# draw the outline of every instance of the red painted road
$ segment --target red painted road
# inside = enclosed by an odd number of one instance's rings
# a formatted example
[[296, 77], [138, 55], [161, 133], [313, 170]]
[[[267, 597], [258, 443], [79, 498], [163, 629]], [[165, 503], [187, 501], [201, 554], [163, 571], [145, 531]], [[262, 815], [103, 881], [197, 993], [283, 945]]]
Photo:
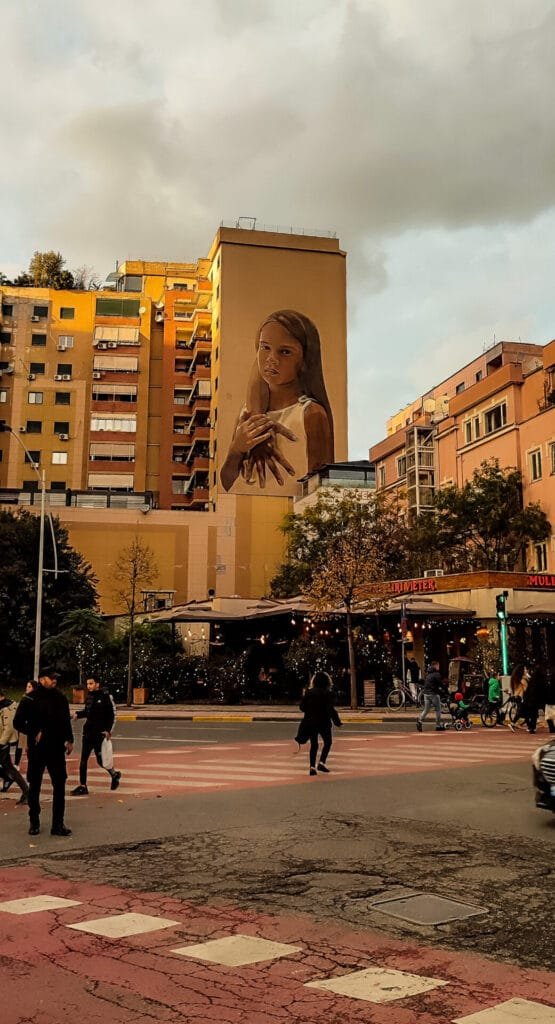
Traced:
[[[309, 779], [306, 747], [296, 754], [293, 741], [257, 742], [149, 749], [140, 752], [118, 751], [115, 739], [115, 764], [123, 773], [121, 787], [116, 793], [109, 793], [109, 777], [90, 759], [89, 784], [90, 793], [105, 794], [107, 799], [126, 796], [147, 797], [159, 794], [174, 794], [305, 783], [313, 785], [323, 783], [324, 779]], [[328, 763], [332, 773], [327, 780], [430, 771], [520, 761], [529, 764], [532, 751], [548, 739], [549, 734], [512, 733], [502, 729], [491, 730], [477, 729], [462, 733], [449, 732], [437, 733], [432, 728], [429, 732], [390, 735], [372, 734], [362, 737], [336, 736]], [[68, 793], [78, 782], [78, 757], [72, 757], [68, 763], [69, 776]], [[14, 801], [20, 796], [15, 786], [7, 796]], [[46, 779], [43, 796], [48, 799], [49, 783]]]
[[[366, 1021], [375, 1024], [446, 1024], [513, 1000], [529, 1000], [534, 1009], [529, 1018], [519, 1016], [518, 1021], [555, 1021], [555, 980], [553, 975], [501, 964], [471, 954], [448, 952], [382, 936], [379, 932], [353, 930], [331, 923], [317, 923], [307, 916], [273, 916], [254, 913], [232, 905], [198, 905], [159, 894], [130, 892], [110, 887], [53, 879], [32, 868], [16, 868], [2, 872], [3, 900], [45, 895], [78, 901], [78, 905], [19, 915], [0, 909], [0, 937], [2, 953], [2, 1024], [150, 1024], [154, 1021], [241, 1024], [343, 1024]], [[378, 1004], [306, 986], [311, 983], [378, 967], [445, 982], [438, 988]], [[176, 948], [238, 934], [299, 946], [294, 954], [246, 966], [224, 967], [174, 953]], [[122, 938], [108, 938], [69, 928], [74, 924], [132, 912], [172, 920], [171, 927]]]

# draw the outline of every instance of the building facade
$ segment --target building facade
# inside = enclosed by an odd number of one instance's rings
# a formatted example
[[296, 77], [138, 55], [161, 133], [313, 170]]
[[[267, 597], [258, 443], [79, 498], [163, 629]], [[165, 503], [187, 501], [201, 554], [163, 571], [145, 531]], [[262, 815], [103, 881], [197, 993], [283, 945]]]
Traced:
[[[484, 460], [497, 459], [502, 467], [515, 467], [523, 473], [523, 503], [539, 502], [555, 529], [555, 345], [553, 341], [543, 346], [510, 342], [501, 342], [394, 416], [388, 423], [386, 437], [370, 449], [369, 457], [376, 470], [376, 490], [397, 490], [403, 493], [410, 512], [416, 514], [431, 509], [436, 490], [448, 484], [463, 485]], [[526, 569], [532, 572], [555, 572], [555, 536], [548, 541], [534, 546], [528, 551]]]
[[[258, 229], [254, 225], [219, 228], [207, 255], [187, 264], [129, 259], [118, 266], [98, 292], [0, 286], [0, 416], [12, 430], [0, 434], [0, 505], [37, 507], [38, 476], [30, 462], [45, 472], [47, 501], [70, 531], [70, 540], [91, 563], [98, 578], [102, 610], [115, 611], [110, 595], [111, 570], [118, 550], [137, 534], [153, 547], [160, 568], [159, 589], [175, 592], [177, 601], [205, 597], [209, 587], [224, 595], [259, 596], [265, 592], [282, 554], [281, 520], [292, 504], [310, 447], [297, 429], [298, 472], [292, 477], [283, 472], [281, 484], [267, 470], [264, 484], [241, 471], [230, 488], [221, 481], [238, 420], [247, 407], [262, 413], [271, 408], [264, 379], [253, 384], [259, 325], [277, 311], [293, 311], [293, 320], [308, 330], [298, 388], [303, 402], [326, 409], [338, 461], [347, 455], [346, 302], [345, 254], [334, 236]], [[316, 360], [320, 366], [315, 387], [304, 370]], [[303, 424], [301, 399], [288, 412]]]

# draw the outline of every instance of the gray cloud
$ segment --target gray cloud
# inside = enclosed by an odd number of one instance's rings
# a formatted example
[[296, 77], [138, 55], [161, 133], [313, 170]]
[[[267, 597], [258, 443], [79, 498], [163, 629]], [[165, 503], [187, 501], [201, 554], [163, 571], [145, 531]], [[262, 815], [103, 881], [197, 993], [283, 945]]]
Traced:
[[[0, 90], [11, 99], [2, 109], [4, 156], [0, 164], [1, 264], [26, 263], [34, 248], [60, 247], [72, 262], [94, 264], [101, 273], [127, 254], [189, 259], [204, 253], [221, 218], [250, 214], [270, 223], [336, 229], [350, 256], [352, 366], [357, 370], [352, 389], [356, 437], [364, 436], [356, 412], [368, 342], [376, 328], [404, 353], [407, 333], [420, 333], [425, 352], [447, 332], [454, 362], [495, 317], [495, 307], [510, 306], [514, 324], [526, 323], [526, 289], [521, 288], [522, 306], [506, 300], [514, 256], [509, 225], [524, 245], [555, 204], [554, 74], [551, 53], [555, 22], [553, 0], [484, 6], [476, 0], [422, 0], [413, 6], [404, 0], [207, 0], [201, 5], [167, 0], [162, 9], [151, 0], [119, 0], [107, 10], [89, 0], [59, 0], [49, 7], [25, 0], [3, 9], [3, 60], [0, 66]], [[464, 233], [478, 229], [486, 252], [479, 272], [490, 274], [496, 299], [483, 285]], [[420, 376], [404, 369], [381, 392], [407, 393], [420, 385]], [[547, 308], [542, 291], [531, 287], [528, 298]], [[534, 264], [538, 279], [545, 280], [544, 268]], [[425, 273], [426, 263], [434, 267], [434, 279]], [[465, 287], [473, 300], [460, 301]], [[401, 253], [408, 265], [395, 265]]]

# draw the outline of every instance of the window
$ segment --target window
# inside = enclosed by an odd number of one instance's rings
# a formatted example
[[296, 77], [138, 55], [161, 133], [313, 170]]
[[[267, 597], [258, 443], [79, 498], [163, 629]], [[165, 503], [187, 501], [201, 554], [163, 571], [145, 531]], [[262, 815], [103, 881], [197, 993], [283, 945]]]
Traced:
[[50, 486], [50, 491], [66, 491], [66, 481], [51, 481]]
[[397, 458], [397, 474], [398, 478], [406, 477], [406, 464], [407, 466], [406, 454]]
[[55, 404], [60, 405], [70, 405], [71, 396], [69, 392], [55, 392]]
[[137, 385], [128, 385], [106, 382], [93, 382], [92, 397], [94, 401], [114, 401], [135, 403], [137, 400]]
[[65, 375], [72, 376], [72, 364], [67, 364], [57, 363], [57, 369], [56, 373], [59, 375]]
[[0, 403], [7, 403], [8, 397], [8, 391], [5, 389], [0, 389]]
[[465, 384], [466, 383], [462, 382], [456, 386], [455, 393], [458, 394], [462, 393], [465, 389]]
[[9, 370], [10, 365], [9, 361], [5, 360], [0, 360], [0, 372]]
[[91, 431], [101, 431], [136, 432], [136, 416], [117, 415], [115, 414], [111, 416], [103, 416], [97, 415], [91, 417]]
[[1, 311], [3, 316], [8, 317], [13, 317], [13, 304], [2, 303]]
[[107, 490], [125, 492], [133, 490], [133, 474], [105, 473], [90, 473], [88, 476], [88, 487], [93, 490], [98, 489], [103, 491]]
[[34, 374], [44, 374], [45, 370], [45, 362], [30, 362], [30, 372]]
[[482, 380], [483, 374], [481, 370], [479, 371], [477, 371], [475, 375], [475, 381], [478, 382]]
[[29, 433], [40, 434], [42, 431], [42, 421], [27, 420], [26, 425], [26, 432]]
[[118, 291], [122, 291], [141, 292], [142, 288], [142, 276], [136, 275], [123, 275], [118, 280]]
[[476, 415], [473, 419], [473, 433], [475, 439], [479, 438], [481, 433], [480, 424], [480, 417]]
[[60, 307], [60, 319], [74, 319], [75, 313], [75, 309], [71, 307]]
[[31, 391], [28, 395], [28, 404], [36, 404], [43, 405], [43, 393], [39, 392]]
[[54, 421], [53, 432], [55, 434], [61, 434], [59, 433], [69, 434], [70, 426], [69, 421]]
[[0, 462], [4, 461], [3, 460], [3, 452], [0, 448]]
[[58, 337], [57, 348], [60, 351], [71, 349], [74, 347], [74, 336], [66, 335], [61, 335]]
[[533, 546], [535, 563], [534, 570], [538, 572], [542, 572], [547, 570], [547, 543], [541, 543]]
[[541, 449], [537, 449], [529, 453], [530, 473], [531, 480], [534, 481], [541, 479], [542, 475], [542, 462]]
[[93, 361], [93, 370], [107, 372], [117, 372], [134, 373], [138, 371], [138, 358], [134, 356], [108, 355], [95, 355]]
[[48, 317], [48, 306], [38, 305], [33, 306], [33, 316], [44, 318]]
[[47, 335], [42, 333], [38, 334], [33, 333], [32, 335], [31, 342], [32, 346], [46, 346], [47, 339]]
[[94, 341], [95, 345], [105, 344], [111, 342], [115, 342], [119, 345], [137, 345], [140, 343], [138, 327], [130, 327], [124, 326], [118, 327], [98, 326], [95, 328]]
[[470, 420], [469, 420], [464, 423], [465, 437], [465, 443], [467, 444], [471, 443], [472, 439], [472, 424]]
[[97, 298], [96, 303], [96, 316], [139, 317], [140, 300], [108, 298]]
[[52, 452], [52, 461], [51, 459], [53, 465], [63, 465], [67, 464], [68, 460], [68, 452]]
[[101, 443], [94, 442], [90, 444], [89, 457], [90, 461], [126, 461], [130, 462], [135, 460], [135, 444]]
[[12, 335], [10, 331], [0, 331], [0, 344], [11, 344]]
[[549, 446], [550, 458], [550, 473], [555, 475], [555, 442], [551, 442]]
[[28, 464], [32, 462], [33, 463], [38, 464], [40, 463], [41, 451], [30, 451], [25, 453], [25, 457], [24, 461]]
[[506, 425], [507, 420], [506, 407], [506, 403], [502, 403], [485, 412], [484, 417], [484, 433], [488, 434], [500, 429]]
[[23, 485], [23, 490], [26, 491], [36, 492], [38, 489], [38, 482], [36, 478], [32, 478], [34, 479], [28, 480], [24, 479], [22, 483]]
[[381, 464], [378, 468], [378, 487], [381, 488], [385, 487], [386, 477], [385, 469], [385, 465]]

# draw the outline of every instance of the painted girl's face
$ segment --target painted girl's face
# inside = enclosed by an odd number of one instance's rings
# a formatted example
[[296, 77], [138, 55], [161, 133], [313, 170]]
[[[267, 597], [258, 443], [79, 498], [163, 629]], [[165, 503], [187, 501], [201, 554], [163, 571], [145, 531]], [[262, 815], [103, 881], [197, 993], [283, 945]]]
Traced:
[[262, 327], [259, 338], [257, 356], [259, 372], [263, 379], [272, 390], [293, 383], [298, 380], [303, 364], [303, 350], [299, 341], [291, 336], [283, 326], [275, 322], [270, 322]]

